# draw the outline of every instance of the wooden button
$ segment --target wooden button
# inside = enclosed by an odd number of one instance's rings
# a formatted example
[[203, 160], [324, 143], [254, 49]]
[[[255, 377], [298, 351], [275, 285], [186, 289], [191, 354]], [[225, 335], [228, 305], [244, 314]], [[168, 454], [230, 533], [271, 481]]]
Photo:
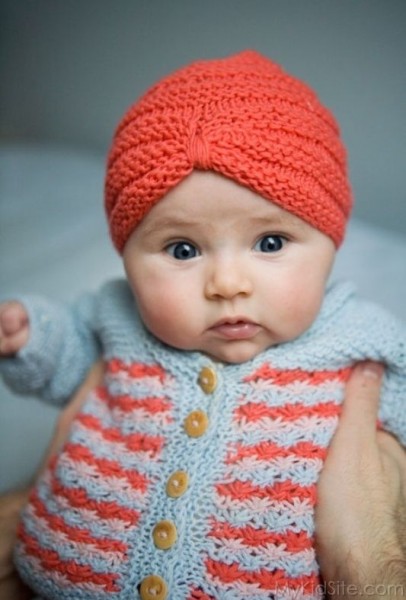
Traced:
[[171, 521], [167, 520], [163, 520], [156, 524], [153, 530], [153, 539], [156, 547], [163, 550], [166, 550], [173, 546], [177, 539], [177, 530], [175, 524]]
[[168, 588], [166, 583], [160, 576], [152, 574], [144, 578], [142, 582], [140, 588], [140, 594], [141, 600], [166, 600], [168, 592]]
[[177, 498], [183, 495], [188, 488], [189, 478], [188, 473], [184, 471], [175, 471], [169, 478], [166, 485], [166, 491], [167, 495], [173, 498]]
[[187, 434], [191, 437], [199, 437], [203, 435], [206, 431], [208, 427], [209, 421], [206, 413], [200, 410], [196, 410], [191, 412], [186, 418], [184, 422], [184, 427]]
[[217, 386], [217, 377], [216, 373], [214, 369], [210, 367], [204, 367], [201, 371], [198, 378], [198, 382], [202, 390], [207, 394], [213, 393]]

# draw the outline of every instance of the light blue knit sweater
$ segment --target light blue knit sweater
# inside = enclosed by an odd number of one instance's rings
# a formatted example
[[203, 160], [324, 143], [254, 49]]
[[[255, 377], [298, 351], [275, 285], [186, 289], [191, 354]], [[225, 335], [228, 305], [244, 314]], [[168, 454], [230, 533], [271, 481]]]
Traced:
[[244, 364], [223, 366], [197, 352], [178, 351], [163, 344], [147, 332], [138, 318], [129, 287], [123, 280], [106, 284], [98, 295], [88, 295], [68, 309], [38, 298], [21, 298], [29, 311], [32, 333], [29, 343], [15, 359], [1, 361], [1, 371], [8, 384], [21, 392], [38, 394], [49, 401], [63, 403], [80, 383], [87, 369], [101, 352], [107, 364], [104, 385], [92, 392], [73, 424], [69, 440], [39, 482], [24, 513], [15, 557], [22, 577], [44, 598], [90, 600], [149, 598], [183, 600], [286, 598], [294, 590], [298, 598], [319, 598], [322, 594], [313, 543], [315, 488], [329, 442], [337, 424], [345, 382], [355, 362], [369, 358], [387, 364], [380, 414], [381, 423], [406, 443], [406, 412], [403, 404], [406, 387], [406, 334], [402, 325], [377, 306], [357, 300], [350, 284], [337, 285], [328, 290], [320, 315], [310, 329], [297, 340], [274, 347]]

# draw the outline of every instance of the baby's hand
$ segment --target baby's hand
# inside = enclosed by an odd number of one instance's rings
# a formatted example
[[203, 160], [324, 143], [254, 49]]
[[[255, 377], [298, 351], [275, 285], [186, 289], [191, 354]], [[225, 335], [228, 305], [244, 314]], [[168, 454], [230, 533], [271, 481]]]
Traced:
[[28, 315], [24, 307], [20, 302], [14, 301], [11, 301], [0, 304], [0, 357], [7, 357], [13, 355], [23, 348], [27, 342], [29, 337], [29, 322]]

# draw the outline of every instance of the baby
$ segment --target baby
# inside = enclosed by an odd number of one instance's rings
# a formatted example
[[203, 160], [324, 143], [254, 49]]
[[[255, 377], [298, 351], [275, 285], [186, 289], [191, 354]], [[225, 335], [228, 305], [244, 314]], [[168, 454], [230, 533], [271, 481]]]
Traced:
[[337, 247], [341, 244], [351, 205], [344, 150], [334, 118], [307, 86], [252, 50], [228, 58], [196, 62], [159, 81], [126, 113], [116, 132], [107, 165], [105, 207], [113, 242], [123, 257], [127, 280], [108, 282], [97, 294], [84, 296], [69, 308], [35, 297], [19, 297], [0, 306], [1, 368], [4, 379], [15, 389], [59, 404], [69, 398], [100, 353], [105, 359], [105, 382], [91, 393], [73, 423], [67, 443], [38, 482], [23, 513], [16, 550], [17, 566], [24, 580], [44, 598], [80, 600], [158, 600], [317, 599], [323, 594], [314, 547], [314, 512], [317, 480], [339, 417], [345, 383], [354, 364], [366, 358], [386, 363], [386, 374], [380, 413], [380, 423], [406, 443], [406, 412], [402, 405], [406, 380], [405, 332], [397, 321], [376, 306], [356, 298], [351, 284], [327, 285]]

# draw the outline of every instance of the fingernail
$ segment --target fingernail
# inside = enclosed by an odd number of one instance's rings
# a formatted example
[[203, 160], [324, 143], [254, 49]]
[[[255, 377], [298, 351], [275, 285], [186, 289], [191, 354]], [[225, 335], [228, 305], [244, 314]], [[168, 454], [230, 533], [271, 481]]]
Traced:
[[383, 364], [370, 361], [361, 364], [362, 371], [364, 375], [365, 376], [374, 379], [379, 379], [382, 377], [384, 370]]

